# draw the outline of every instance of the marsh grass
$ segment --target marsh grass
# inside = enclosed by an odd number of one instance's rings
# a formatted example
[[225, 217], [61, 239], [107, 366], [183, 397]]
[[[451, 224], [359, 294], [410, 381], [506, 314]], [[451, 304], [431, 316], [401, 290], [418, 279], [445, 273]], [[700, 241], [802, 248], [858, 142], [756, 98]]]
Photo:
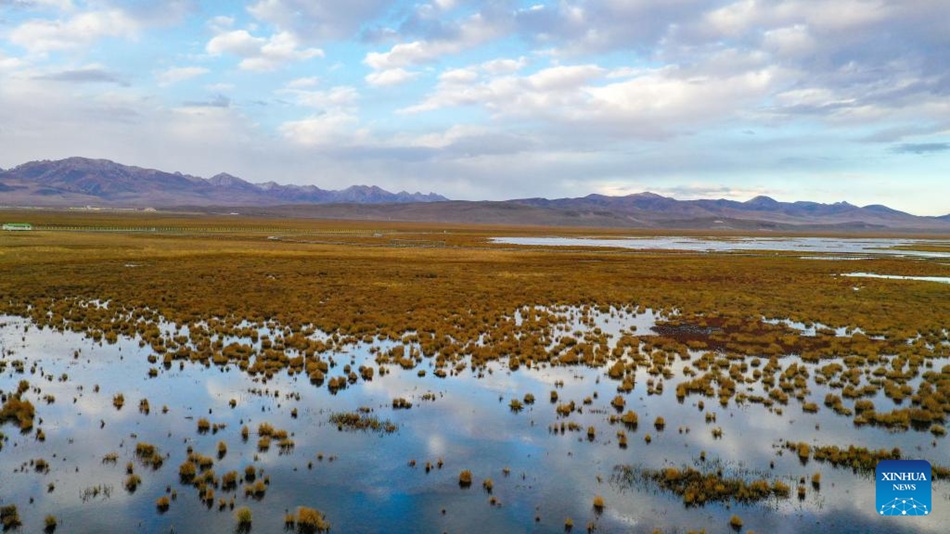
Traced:
[[142, 480], [140, 476], [136, 474], [131, 474], [125, 479], [124, 486], [129, 493], [134, 493], [142, 482]]
[[313, 508], [303, 507], [299, 507], [297, 511], [296, 520], [297, 531], [302, 534], [310, 534], [329, 531], [331, 526], [323, 513]]
[[[138, 336], [153, 350], [157, 367], [219, 364], [266, 381], [284, 372], [308, 388], [307, 378], [329, 379], [329, 358], [366, 339], [402, 341], [406, 331], [425, 332], [377, 367], [413, 374], [431, 361], [437, 376], [490, 372], [493, 361], [508, 373], [527, 368], [582, 365], [600, 369], [598, 375], [622, 393], [634, 390], [639, 373], [648, 373], [645, 395], [663, 395], [664, 382], [681, 402], [695, 395], [721, 404], [759, 403], [777, 417], [792, 397], [808, 412], [816, 400], [808, 389], [813, 382], [830, 389], [827, 414], [899, 432], [914, 430], [944, 437], [949, 391], [945, 330], [950, 304], [943, 287], [874, 280], [860, 292], [838, 277], [839, 262], [806, 262], [784, 255], [660, 255], [562, 249], [557, 252], [503, 250], [484, 241], [499, 232], [538, 233], [538, 229], [466, 228], [445, 237], [448, 246], [439, 249], [345, 246], [262, 242], [258, 233], [238, 228], [225, 239], [199, 232], [183, 236], [48, 232], [0, 257], [0, 312], [29, 318], [36, 326], [83, 332], [95, 341]], [[586, 322], [596, 306], [630, 309], [631, 303], [663, 313], [675, 310], [650, 337], [624, 331], [607, 344], [604, 334], [575, 332], [552, 339], [550, 332], [568, 322], [549, 310], [558, 305], [579, 307]], [[161, 221], [184, 227], [206, 227], [215, 216], [201, 217], [50, 213], [29, 214], [47, 223]], [[32, 429], [34, 412], [25, 391], [5, 397], [0, 419]], [[764, 323], [762, 317], [863, 329], [841, 338], [817, 328], [815, 336], [803, 336], [787, 325]], [[902, 274], [934, 274], [932, 262], [882, 258], [873, 260], [875, 269]], [[214, 347], [212, 338], [243, 337], [264, 326], [273, 334], [257, 346]], [[840, 466], [865, 468], [862, 455], [827, 453], [814, 445], [811, 459], [836, 458]], [[363, 368], [332, 377], [333, 392], [368, 374]], [[182, 341], [158, 328], [162, 321], [188, 328], [195, 338]], [[332, 422], [342, 430], [373, 428], [345, 418]], [[282, 221], [278, 224], [303, 233], [314, 221]], [[435, 226], [390, 224], [404, 232], [429, 232]], [[125, 262], [148, 263], [148, 269], [114, 270]], [[109, 308], [85, 305], [90, 298], [110, 301]], [[325, 340], [307, 339], [316, 329], [329, 334]], [[681, 377], [673, 362], [689, 361]], [[364, 238], [340, 238], [346, 244], [366, 243]], [[363, 223], [325, 223], [348, 229]], [[797, 354], [798, 364], [788, 364], [785, 354]], [[314, 283], [314, 265], [319, 265], [319, 283]], [[550, 391], [552, 404], [558, 402], [558, 391]], [[406, 302], [413, 302], [413, 314], [406, 314]], [[266, 279], [267, 291], [255, 291]], [[715, 411], [706, 420], [715, 424]]]
[[21, 524], [21, 523], [18, 513], [17, 506], [12, 504], [0, 506], [0, 524], [2, 524], [4, 531], [11, 529], [18, 528]]
[[28, 400], [21, 399], [21, 395], [26, 390], [21, 386], [17, 394], [9, 396], [0, 408], [0, 424], [7, 421], [15, 421], [18, 425], [21, 431], [25, 432], [29, 431], [33, 427], [36, 410], [32, 403]]
[[599, 512], [603, 510], [605, 506], [605, 502], [604, 498], [600, 495], [596, 495], [593, 499], [593, 508]]
[[335, 424], [340, 431], [345, 430], [373, 431], [387, 434], [395, 432], [399, 428], [396, 424], [388, 420], [380, 420], [378, 417], [365, 413], [359, 412], [339, 412], [332, 414], [329, 419], [330, 423]]
[[670, 467], [658, 470], [621, 465], [616, 467], [611, 480], [622, 486], [626, 486], [644, 482], [648, 482], [681, 497], [686, 507], [702, 506], [710, 502], [720, 502], [753, 503], [773, 498], [784, 498], [789, 496], [789, 486], [780, 480], [772, 482], [766, 479], [756, 479], [750, 480], [739, 477], [726, 477], [721, 470], [701, 471], [691, 467], [676, 468]]
[[253, 516], [252, 512], [247, 506], [241, 507], [236, 510], [234, 515], [237, 522], [238, 528], [241, 530], [249, 530], [252, 524]]

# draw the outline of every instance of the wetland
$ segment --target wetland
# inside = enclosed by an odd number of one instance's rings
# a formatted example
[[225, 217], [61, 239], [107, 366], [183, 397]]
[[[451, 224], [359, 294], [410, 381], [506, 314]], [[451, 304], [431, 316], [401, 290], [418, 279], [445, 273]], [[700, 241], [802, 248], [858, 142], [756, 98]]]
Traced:
[[[142, 215], [37, 213], [10, 215], [34, 223], [36, 232], [0, 233], [0, 478], [3, 528], [75, 532], [93, 531], [508, 532], [804, 532], [943, 532], [950, 519], [950, 454], [945, 437], [950, 400], [950, 285], [928, 281], [950, 277], [947, 240], [791, 236], [792, 247], [762, 236], [656, 236], [614, 232], [605, 248], [568, 229], [549, 243], [553, 229]], [[933, 514], [900, 521], [876, 516], [873, 467], [879, 459], [926, 459], [933, 467]], [[627, 250], [616, 242], [645, 240], [652, 244]], [[656, 243], [690, 243], [674, 251]]]

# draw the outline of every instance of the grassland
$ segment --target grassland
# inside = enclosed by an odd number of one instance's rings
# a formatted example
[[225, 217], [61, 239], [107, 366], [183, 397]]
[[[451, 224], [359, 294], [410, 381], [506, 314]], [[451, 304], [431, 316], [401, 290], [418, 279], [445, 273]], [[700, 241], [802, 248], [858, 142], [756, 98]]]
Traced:
[[[264, 381], [278, 374], [303, 375], [302, 386], [343, 392], [349, 385], [378, 379], [391, 371], [431, 373], [448, 381], [464, 368], [479, 372], [495, 361], [515, 373], [520, 367], [592, 367], [618, 388], [607, 400], [618, 415], [605, 416], [602, 428], [586, 427], [590, 442], [615, 434], [625, 449], [628, 430], [637, 428], [637, 413], [626, 408], [636, 378], [648, 380], [650, 394], [674, 393], [676, 400], [727, 407], [746, 404], [806, 413], [828, 409], [853, 426], [880, 426], [894, 432], [928, 432], [942, 441], [950, 405], [950, 286], [943, 284], [839, 277], [855, 267], [850, 261], [804, 261], [791, 254], [718, 254], [643, 252], [614, 249], [535, 248], [493, 245], [488, 238], [506, 235], [551, 235], [551, 229], [259, 219], [203, 216], [34, 212], [11, 214], [9, 219], [33, 222], [39, 231], [0, 234], [0, 313], [28, 317], [38, 326], [80, 332], [105, 344], [132, 337], [151, 349], [155, 376], [185, 364], [232, 366]], [[644, 470], [642, 477], [683, 498], [685, 503], [748, 501], [788, 496], [775, 481], [728, 479], [695, 469]], [[44, 414], [27, 382], [4, 393], [0, 420], [29, 433]], [[949, 276], [946, 261], [881, 257], [861, 261], [862, 271], [901, 275]], [[661, 315], [654, 336], [627, 330], [613, 337], [593, 326], [593, 314], [636, 313], [649, 309]], [[190, 452], [177, 474], [211, 506], [219, 481], [211, 468], [215, 459]], [[332, 355], [350, 346], [384, 340], [394, 345], [374, 352], [375, 367], [335, 366]], [[568, 418], [591, 402], [560, 402], [552, 390], [549, 414], [563, 435]], [[334, 414], [329, 421], [343, 429], [393, 423], [355, 412]], [[259, 426], [257, 447], [265, 453], [273, 436], [282, 451], [294, 449], [286, 431]], [[163, 457], [152, 445], [138, 443], [139, 461], [158, 469]], [[676, 422], [653, 417], [643, 422], [659, 433], [676, 431]], [[534, 395], [503, 404], [514, 418], [534, 402]], [[832, 465], [853, 465], [842, 451], [813, 456]], [[571, 325], [561, 310], [578, 310], [586, 329], [556, 330]], [[250, 496], [266, 494], [264, 481], [245, 487]], [[807, 336], [790, 324], [768, 320], [787, 320], [816, 328]], [[142, 480], [130, 471], [126, 487], [133, 492]], [[197, 422], [198, 433], [208, 433], [212, 423], [204, 417]], [[249, 527], [252, 517], [240, 508], [236, 521]], [[187, 327], [187, 336], [160, 326], [168, 323]], [[228, 473], [223, 487], [236, 489], [236, 473]], [[591, 230], [556, 230], [560, 234], [586, 235]], [[297, 526], [323, 522], [300, 515]], [[811, 391], [820, 385], [832, 391], [820, 398]], [[219, 461], [229, 452], [223, 440], [217, 448]], [[155, 502], [159, 510], [170, 509], [166, 498]], [[14, 357], [0, 362], [0, 366], [17, 367]], [[393, 401], [392, 408], [408, 408], [411, 404]], [[871, 401], [881, 392], [890, 402]], [[225, 339], [251, 339], [254, 345]]]

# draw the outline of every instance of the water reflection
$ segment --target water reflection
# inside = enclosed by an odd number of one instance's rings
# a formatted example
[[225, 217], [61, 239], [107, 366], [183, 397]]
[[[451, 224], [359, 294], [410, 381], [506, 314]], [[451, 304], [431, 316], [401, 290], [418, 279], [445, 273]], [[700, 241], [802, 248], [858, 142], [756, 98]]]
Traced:
[[[48, 438], [43, 443], [3, 425], [8, 438], [0, 452], [1, 503], [18, 505], [25, 532], [40, 530], [45, 514], [57, 515], [62, 531], [231, 531], [234, 513], [199, 503], [196, 489], [179, 484], [177, 471], [189, 448], [214, 457], [217, 441], [226, 440], [229, 452], [213, 466], [218, 475], [250, 465], [262, 468], [271, 481], [261, 501], [218, 489], [217, 496], [252, 508], [255, 531], [276, 531], [283, 525], [283, 512], [304, 504], [322, 510], [338, 532], [438, 531], [515, 532], [560, 531], [569, 517], [579, 532], [592, 521], [600, 532], [651, 532], [655, 529], [726, 531], [729, 515], [740, 514], [748, 530], [788, 533], [826, 529], [836, 532], [891, 532], [901, 528], [922, 532], [943, 532], [950, 516], [947, 482], [934, 483], [935, 514], [909, 523], [883, 522], [874, 513], [874, 485], [869, 478], [812, 461], [803, 466], [796, 455], [775, 448], [783, 438], [832, 445], [860, 444], [873, 448], [900, 447], [917, 457], [950, 464], [946, 447], [935, 447], [929, 434], [914, 432], [897, 434], [873, 427], [858, 428], [826, 408], [809, 415], [793, 399], [781, 415], [759, 404], [722, 407], [712, 398], [701, 411], [696, 396], [677, 403], [672, 379], [662, 394], [647, 394], [644, 372], [638, 371], [635, 389], [623, 397], [641, 418], [638, 429], [627, 429], [629, 447], [619, 448], [616, 433], [623, 427], [606, 423], [618, 385], [599, 368], [538, 366], [513, 372], [499, 363], [490, 363], [480, 379], [470, 368], [443, 380], [432, 375], [432, 361], [424, 361], [425, 376], [391, 366], [391, 373], [351, 385], [334, 396], [303, 377], [280, 374], [265, 383], [230, 366], [176, 365], [148, 379], [150, 349], [126, 338], [113, 345], [97, 344], [77, 334], [42, 331], [17, 318], [0, 318], [0, 344], [6, 360], [23, 359], [26, 372], [19, 375], [9, 365], [0, 375], [0, 390], [11, 391], [22, 378], [42, 390], [28, 392]], [[638, 464], [653, 467], [695, 465], [701, 451], [728, 470], [755, 472], [795, 484], [799, 477], [822, 472], [822, 489], [800, 502], [794, 497], [766, 505], [685, 508], [679, 498], [649, 487], [627, 488], [609, 482], [616, 464]], [[328, 422], [329, 414], [362, 406], [400, 425], [395, 435], [340, 431]], [[289, 431], [296, 444], [291, 453], [259, 452], [253, 431], [261, 421]], [[154, 443], [167, 458], [156, 472], [135, 461], [135, 443]], [[359, 345], [336, 357], [339, 362], [373, 363], [369, 345]], [[559, 420], [548, 396], [556, 388], [560, 402], [575, 401], [582, 411]], [[596, 437], [589, 441], [585, 432], [551, 432], [549, 426], [564, 420], [596, 428]], [[125, 464], [132, 461], [143, 483], [132, 495], [124, 489]], [[594, 323], [617, 334], [633, 325], [609, 314]], [[157, 513], [155, 501], [169, 486], [179, 494], [165, 514]], [[109, 498], [81, 500], [83, 489], [99, 484], [112, 488]], [[195, 423], [200, 416], [226, 426], [217, 433], [198, 434]], [[37, 457], [50, 461], [48, 474], [19, 468]], [[507, 403], [532, 393], [537, 401], [514, 414]], [[476, 478], [471, 488], [460, 490], [457, 481], [461, 469], [470, 469]], [[414, 403], [411, 410], [392, 410], [393, 397], [406, 397]], [[605, 497], [606, 510], [600, 515], [590, 505], [595, 494]], [[828, 389], [810, 382], [811, 400], [820, 400]], [[115, 393], [123, 393], [127, 404], [119, 411], [111, 404]], [[112, 451], [119, 453], [116, 464], [102, 463], [102, 456]], [[143, 397], [152, 405], [148, 416], [136, 410]], [[480, 487], [486, 477], [495, 482], [491, 496]], [[663, 432], [651, 425], [658, 415], [668, 422]], [[253, 429], [246, 444], [239, 435], [243, 424]], [[424, 464], [442, 459], [444, 466], [426, 472]], [[881, 394], [872, 400], [884, 409], [891, 401]], [[642, 313], [630, 313], [628, 320], [647, 320]], [[52, 405], [40, 401], [47, 393], [56, 396]], [[716, 422], [706, 423], [705, 412], [715, 413]], [[712, 428], [722, 428], [722, 437], [713, 437]]]
[[944, 245], [946, 242], [917, 239], [787, 237], [763, 238], [742, 237], [726, 238], [678, 237], [583, 238], [553, 237], [505, 237], [492, 239], [493, 243], [532, 246], [610, 247], [640, 250], [675, 250], [700, 252], [783, 251], [803, 253], [821, 253], [875, 255], [891, 255], [936, 258], [950, 258], [950, 252], [911, 250], [915, 247], [925, 248], [931, 245]]
[[950, 284], [950, 277], [932, 276], [916, 276], [894, 275], [877, 274], [873, 273], [858, 272], [842, 274], [841, 276], [863, 278], [873, 278], [882, 279], [903, 280], [926, 281], [932, 282], [945, 283]]

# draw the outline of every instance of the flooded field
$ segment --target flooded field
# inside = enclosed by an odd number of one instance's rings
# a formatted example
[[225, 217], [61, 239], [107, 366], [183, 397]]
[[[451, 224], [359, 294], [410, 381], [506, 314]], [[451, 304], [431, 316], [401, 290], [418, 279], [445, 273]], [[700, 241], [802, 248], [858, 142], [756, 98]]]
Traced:
[[[338, 244], [280, 243], [249, 232], [220, 238], [39, 233], [0, 238], [0, 261], [7, 275], [0, 281], [1, 505], [11, 528], [73, 532], [314, 531], [355, 532], [733, 532], [944, 532], [950, 521], [950, 460], [945, 427], [950, 404], [950, 291], [946, 284], [844, 276], [855, 263], [834, 258], [851, 250], [828, 250], [829, 261], [803, 262], [795, 257], [702, 257], [491, 250], [473, 230], [439, 250]], [[913, 519], [880, 518], [875, 507], [874, 467], [879, 459], [925, 459], [933, 465], [933, 513]], [[935, 258], [885, 256], [866, 259], [867, 271], [903, 277], [945, 277], [949, 269]]]
[[950, 258], [950, 251], [926, 250], [931, 245], [947, 246], [947, 241], [920, 239], [864, 238], [782, 237], [723, 237], [670, 237], [599, 238], [591, 237], [506, 237], [493, 239], [497, 243], [532, 246], [613, 247], [641, 250], [662, 250], [708, 252], [759, 252], [774, 251], [808, 253], [835, 253], [834, 259], [841, 259], [844, 254], [865, 255], [893, 255], [938, 258]]

